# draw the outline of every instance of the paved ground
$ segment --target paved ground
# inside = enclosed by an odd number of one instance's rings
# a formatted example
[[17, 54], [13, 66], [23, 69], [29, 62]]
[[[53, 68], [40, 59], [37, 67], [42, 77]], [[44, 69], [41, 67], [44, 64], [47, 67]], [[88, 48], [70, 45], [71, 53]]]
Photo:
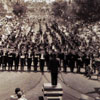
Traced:
[[[42, 87], [43, 83], [47, 83], [50, 82], [50, 74], [49, 72], [45, 72], [43, 76], [40, 72], [10, 72], [4, 71], [6, 72], [0, 72], [0, 100], [9, 100], [10, 95], [14, 94], [14, 89], [17, 87], [21, 87], [19, 88], [23, 89], [27, 99], [30, 100], [39, 100], [39, 97], [43, 95], [42, 92]], [[92, 80], [90, 80], [83, 75], [82, 74], [70, 73], [65, 73], [61, 72], [60, 74], [59, 72], [59, 76], [58, 80], [61, 84], [63, 88], [64, 93], [63, 98], [63, 100], [80, 100], [80, 98], [85, 97], [88, 99], [86, 100], [95, 100], [95, 97], [99, 96], [100, 90], [100, 82], [98, 81], [96, 76], [92, 76]]]

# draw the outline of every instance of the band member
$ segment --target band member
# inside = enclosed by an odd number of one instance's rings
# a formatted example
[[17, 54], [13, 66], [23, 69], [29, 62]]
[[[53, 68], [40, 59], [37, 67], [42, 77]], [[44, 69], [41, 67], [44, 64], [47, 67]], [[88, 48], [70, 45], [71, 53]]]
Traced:
[[13, 64], [13, 56], [14, 56], [12, 51], [9, 51], [8, 56], [8, 70], [12, 70]]
[[69, 65], [71, 72], [74, 72], [75, 62], [75, 60], [73, 52], [70, 52], [69, 55]]
[[18, 51], [16, 51], [15, 54], [15, 70], [17, 71], [19, 66], [19, 62], [20, 56]]
[[27, 61], [28, 71], [31, 71], [32, 57], [32, 52], [29, 50], [27, 54], [26, 53], [27, 57]]
[[0, 54], [0, 68], [2, 64], [2, 57], [3, 53], [1, 49]]
[[82, 58], [81, 55], [78, 55], [77, 62], [77, 73], [80, 73], [80, 71], [83, 66]]
[[51, 79], [52, 85], [55, 85], [56, 87], [57, 83], [58, 71], [58, 67], [60, 67], [59, 61], [57, 59], [55, 54], [53, 54], [50, 60], [49, 66], [50, 66], [51, 75]]
[[6, 50], [3, 51], [2, 60], [2, 70], [6, 70], [7, 64], [8, 54]]
[[26, 56], [25, 58], [25, 52], [23, 50], [20, 55], [20, 59], [21, 67], [21, 71], [25, 70], [24, 69], [25, 64], [25, 60]]
[[86, 55], [85, 62], [85, 74], [87, 77], [88, 73], [88, 72], [90, 61], [89, 55]]
[[61, 67], [64, 59], [64, 53], [65, 52], [61, 51], [58, 56], [59, 56], [60, 61], [60, 65]]
[[50, 70], [49, 65], [50, 56], [48, 52], [45, 53], [45, 58], [47, 69]]
[[38, 55], [36, 53], [34, 56], [34, 61], [33, 59], [34, 65], [34, 71], [37, 71], [38, 63]]
[[41, 52], [40, 63], [40, 69], [42, 73], [44, 72], [44, 68], [45, 62], [44, 54], [42, 53]]
[[67, 53], [64, 53], [63, 66], [63, 71], [66, 72], [67, 71], [68, 61]]

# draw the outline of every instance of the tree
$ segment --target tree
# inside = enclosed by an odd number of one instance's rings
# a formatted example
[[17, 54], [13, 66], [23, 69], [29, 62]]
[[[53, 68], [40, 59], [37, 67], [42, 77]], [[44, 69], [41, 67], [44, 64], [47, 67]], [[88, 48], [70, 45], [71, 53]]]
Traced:
[[65, 18], [68, 17], [67, 12], [67, 7], [68, 9], [67, 2], [65, 1], [57, 1], [59, 2], [56, 1], [54, 2], [53, 2], [52, 6], [52, 10], [54, 17], [59, 18], [67, 19]]
[[76, 11], [77, 18], [80, 20], [84, 20], [84, 22], [90, 22], [88, 23], [93, 22], [95, 22], [99, 20], [100, 20], [100, 1], [98, 0], [75, 0], [76, 3], [78, 7], [78, 9], [75, 9]]
[[17, 2], [18, 3], [14, 4], [13, 8], [13, 12], [16, 16], [20, 17], [26, 13], [26, 8], [27, 10], [26, 6], [21, 4]]

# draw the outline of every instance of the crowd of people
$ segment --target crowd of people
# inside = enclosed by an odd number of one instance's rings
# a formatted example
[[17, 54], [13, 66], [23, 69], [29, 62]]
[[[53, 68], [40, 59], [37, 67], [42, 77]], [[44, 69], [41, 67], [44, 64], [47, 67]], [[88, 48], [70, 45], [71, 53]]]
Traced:
[[[99, 63], [100, 62], [95, 60], [95, 56], [94, 54], [89, 52], [88, 48], [86, 48], [88, 45], [86, 42], [82, 41], [82, 39], [76, 34], [80, 31], [77, 31], [76, 29], [71, 33], [70, 34], [67, 27], [62, 27], [56, 22], [55, 21], [51, 23], [43, 22], [40, 20], [39, 19], [37, 23], [33, 22], [30, 27], [29, 29], [28, 24], [28, 20], [26, 23], [20, 24], [16, 22], [15, 24], [14, 22], [14, 29], [13, 27], [12, 31], [8, 32], [10, 34], [1, 34], [0, 43], [0, 66], [1, 70], [9, 70], [9, 71], [13, 70], [17, 71], [19, 70], [24, 71], [25, 67], [27, 67], [28, 71], [31, 71], [32, 69], [35, 71], [37, 71], [39, 66], [41, 72], [44, 72], [44, 67], [47, 67], [48, 72], [50, 69], [50, 60], [52, 59], [52, 55], [56, 55], [56, 59], [60, 60], [59, 61], [59, 66], [60, 64], [59, 70], [61, 70], [63, 68], [64, 73], [65, 71], [66, 73], [69, 66], [71, 72], [74, 72], [74, 69], [77, 68], [77, 71], [75, 72], [79, 73], [81, 72], [81, 68], [84, 68], [85, 70], [85, 75], [89, 77], [91, 73], [95, 73], [97, 69], [98, 73], [100, 73]], [[28, 30], [29, 31], [24, 31], [23, 25], [26, 24], [27, 23], [26, 27], [27, 26], [26, 30]], [[39, 25], [38, 26], [38, 30], [36, 32], [35, 29], [35, 24]], [[11, 21], [13, 20], [9, 21], [9, 19], [7, 23], [13, 22]], [[81, 48], [85, 48], [85, 49], [86, 50], [82, 50]]]

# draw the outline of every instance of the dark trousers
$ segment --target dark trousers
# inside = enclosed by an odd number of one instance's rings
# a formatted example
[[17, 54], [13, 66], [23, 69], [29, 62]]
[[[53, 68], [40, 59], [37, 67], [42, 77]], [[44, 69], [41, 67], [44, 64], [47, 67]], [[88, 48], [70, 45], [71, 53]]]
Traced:
[[15, 61], [15, 69], [17, 72], [19, 65], [19, 61]]
[[44, 60], [40, 60], [40, 68], [41, 72], [44, 72]]
[[67, 61], [65, 60], [63, 60], [63, 71], [66, 72], [67, 68]]
[[34, 62], [34, 71], [37, 71], [38, 63], [39, 62]]
[[46, 65], [48, 70], [50, 70], [49, 63], [49, 61], [46, 61]]
[[2, 63], [2, 58], [0, 56], [0, 68]]
[[3, 57], [2, 66], [2, 70], [6, 70], [7, 62], [7, 58], [5, 57]]
[[52, 85], [57, 85], [57, 83], [58, 73], [55, 73], [51, 72], [51, 79]]
[[8, 70], [12, 70], [13, 64], [13, 58], [9, 57], [8, 60]]
[[23, 72], [25, 64], [25, 59], [23, 58], [21, 58], [21, 69]]
[[74, 72], [74, 65], [70, 66], [71, 73], [72, 72]]
[[83, 64], [79, 63], [77, 65], [77, 73], [81, 73], [80, 72], [82, 65]]
[[29, 72], [31, 69], [32, 58], [28, 58], [27, 61], [28, 66], [27, 64], [28, 68]]

